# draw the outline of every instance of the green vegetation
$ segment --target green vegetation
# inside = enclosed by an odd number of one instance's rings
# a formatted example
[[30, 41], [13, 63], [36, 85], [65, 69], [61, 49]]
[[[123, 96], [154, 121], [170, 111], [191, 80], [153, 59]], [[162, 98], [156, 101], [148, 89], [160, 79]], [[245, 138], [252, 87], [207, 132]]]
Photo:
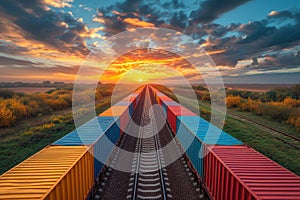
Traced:
[[250, 112], [256, 115], [264, 117], [273, 121], [277, 121], [282, 123], [291, 125], [295, 127], [299, 130], [300, 128], [300, 102], [299, 97], [300, 89], [299, 84], [290, 88], [286, 88], [287, 91], [280, 89], [275, 90], [264, 93], [259, 96], [255, 92], [246, 93], [243, 91], [239, 92], [235, 91], [234, 92], [230, 91], [230, 94], [227, 96], [226, 101], [227, 107], [234, 109], [238, 111], [246, 112]]
[[[60, 89], [52, 90], [45, 93], [25, 94], [20, 93], [16, 93], [10, 90], [0, 90], [0, 127], [10, 127], [15, 125], [22, 120], [28, 119], [32, 117], [39, 116], [48, 115], [56, 111], [62, 110], [68, 108], [72, 107], [72, 90]], [[97, 103], [101, 101], [103, 98], [111, 96], [113, 89], [113, 85], [101, 85], [101, 83], [98, 87], [94, 97], [94, 91], [86, 89], [82, 91], [81, 99], [77, 99], [77, 103], [78, 102], [83, 104], [89, 101], [89, 98], [94, 98]]]
[[[272, 134], [265, 130], [262, 130], [247, 123], [236, 119], [229, 113], [227, 113], [223, 129], [230, 134], [273, 160], [297, 174], [300, 175], [300, 151], [293, 148], [276, 138]], [[244, 116], [251, 120], [259, 122], [284, 132], [298, 136], [300, 135], [299, 131], [296, 127], [289, 124], [282, 117], [281, 120], [273, 119], [266, 110], [264, 115], [260, 115], [241, 109], [240, 106], [248, 101], [259, 101], [260, 96], [266, 99], [265, 93], [238, 91], [227, 91], [227, 92], [231, 99], [227, 104], [231, 112]], [[211, 106], [209, 101], [202, 98], [207, 92], [199, 94], [196, 89], [196, 93], [199, 100], [199, 105], [192, 105], [192, 101], [187, 97], [177, 95], [177, 97], [183, 100], [182, 104], [195, 112], [198, 109], [200, 109], [200, 115], [207, 120], [210, 121], [211, 115]], [[276, 89], [276, 91], [281, 91], [277, 95], [282, 102], [274, 102], [272, 97], [268, 101], [260, 102], [264, 107], [269, 104], [277, 106], [284, 106], [288, 107], [291, 105], [295, 105], [295, 100], [299, 109], [299, 99], [294, 99], [291, 97], [298, 98], [300, 96], [293, 96], [296, 92], [292, 94], [289, 92], [284, 92], [280, 89]], [[177, 99], [172, 91], [162, 86], [156, 85], [155, 87], [176, 101]], [[294, 85], [293, 89], [287, 87], [287, 91], [299, 91], [294, 89], [299, 87]], [[287, 117], [296, 110], [294, 106], [293, 109], [288, 109], [289, 115], [285, 115]], [[249, 97], [257, 96], [255, 100], [253, 100]], [[291, 96], [286, 96], [281, 94], [290, 94]], [[274, 111], [274, 117], [277, 112]], [[279, 112], [279, 116], [283, 113]], [[270, 97], [273, 95], [266, 95]], [[285, 111], [279, 110], [282, 112], [287, 112]]]
[[0, 174], [27, 158], [43, 148], [52, 142], [58, 139], [68, 132], [75, 128], [74, 127], [72, 116], [69, 110], [69, 113], [65, 115], [52, 115], [49, 120], [49, 116], [42, 117], [39, 118], [40, 122], [37, 121], [37, 119], [32, 119], [28, 121], [24, 121], [17, 126], [11, 128], [1, 129], [0, 136], [1, 137], [0, 144]]
[[[72, 105], [72, 90], [56, 89], [45, 93], [27, 94], [22, 94], [16, 93], [10, 90], [0, 90], [0, 128], [0, 155], [0, 174], [6, 171], [35, 153], [63, 136], [71, 131], [75, 129], [71, 107]], [[114, 86], [113, 84], [105, 85], [98, 84], [96, 95], [95, 97], [92, 91], [86, 88], [82, 90], [82, 97], [81, 102], [85, 102], [89, 98], [95, 98], [96, 102], [96, 113], [98, 114], [110, 107], [111, 100], [111, 96]], [[117, 98], [121, 98], [126, 94], [124, 94]], [[83, 108], [82, 112], [83, 116], [85, 111]]]

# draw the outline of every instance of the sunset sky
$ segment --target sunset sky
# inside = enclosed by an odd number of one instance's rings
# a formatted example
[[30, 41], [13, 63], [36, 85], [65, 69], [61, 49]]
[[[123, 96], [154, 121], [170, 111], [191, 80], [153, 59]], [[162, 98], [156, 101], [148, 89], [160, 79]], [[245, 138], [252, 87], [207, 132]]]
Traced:
[[[94, 48], [102, 48], [101, 44], [110, 37], [124, 31], [129, 31], [134, 34], [134, 29], [144, 27], [151, 28], [155, 27], [171, 29], [191, 37], [209, 54], [222, 74], [224, 83], [300, 83], [300, 1], [296, 0], [233, 0], [143, 0], [91, 0], [87, 1], [81, 0], [10, 0], [0, 2], [0, 82], [8, 81], [40, 82], [45, 80], [73, 82], [79, 68]], [[178, 74], [182, 75], [192, 82], [201, 81], [201, 77], [185, 59], [168, 52], [142, 49], [134, 52], [129, 52], [116, 59], [104, 73], [101, 82], [116, 82], [121, 79], [126, 82], [176, 81]], [[85, 80], [89, 83], [89, 77], [95, 76], [98, 66], [96, 62], [90, 62], [85, 72]], [[101, 55], [97, 59], [101, 59]]]

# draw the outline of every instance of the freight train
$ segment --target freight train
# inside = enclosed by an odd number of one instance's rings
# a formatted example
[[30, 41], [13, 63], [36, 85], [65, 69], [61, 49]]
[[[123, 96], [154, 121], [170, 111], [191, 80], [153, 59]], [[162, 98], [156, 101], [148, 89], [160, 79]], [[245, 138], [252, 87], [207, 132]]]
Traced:
[[[300, 199], [300, 177], [291, 172], [220, 129], [171, 99], [151, 86], [145, 86], [150, 88], [151, 93], [155, 98], [173, 132], [175, 138], [179, 141], [191, 167], [197, 175], [200, 182], [211, 199], [222, 200], [229, 200], [236, 199], [240, 200], [261, 199]], [[144, 90], [144, 86], [99, 115], [32, 156], [0, 176], [0, 199], [77, 199], [89, 199], [100, 174], [104, 171], [114, 149], [114, 145], [118, 143], [132, 116]]]

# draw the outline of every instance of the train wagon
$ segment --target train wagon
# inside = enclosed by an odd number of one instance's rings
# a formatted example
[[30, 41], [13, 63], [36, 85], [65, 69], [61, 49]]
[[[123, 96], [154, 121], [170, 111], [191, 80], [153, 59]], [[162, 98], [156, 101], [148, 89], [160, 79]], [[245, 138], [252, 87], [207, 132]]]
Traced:
[[228, 200], [237, 199], [241, 200], [260, 199], [272, 199], [285, 200], [289, 199], [300, 200], [300, 177], [291, 172], [248, 146], [215, 146], [211, 149], [206, 147], [207, 155], [204, 159], [204, 183], [211, 198], [217, 200]]
[[206, 155], [204, 151], [205, 145], [219, 145], [228, 146], [243, 145], [243, 143], [217, 127], [202, 118], [198, 116], [178, 116], [177, 121], [177, 129], [176, 136], [180, 142], [182, 147], [187, 155], [193, 167], [197, 172], [202, 179], [203, 175], [203, 170], [204, 166], [203, 163], [203, 159]]
[[120, 136], [119, 120], [114, 117], [110, 116], [102, 116], [100, 117], [96, 117], [81, 126], [77, 129], [71, 132], [63, 137], [52, 144], [54, 146], [82, 146], [80, 145], [88, 146], [92, 146], [92, 153], [95, 159], [94, 164], [94, 180], [98, 177], [105, 163], [109, 158], [111, 152], [113, 151], [114, 147]]
[[51, 200], [64, 199], [81, 200], [87, 198], [94, 183], [94, 159], [88, 148], [84, 146], [50, 146], [43, 149], [7, 172], [0, 176], [0, 199], [9, 199], [13, 200], [20, 199], [47, 199]]

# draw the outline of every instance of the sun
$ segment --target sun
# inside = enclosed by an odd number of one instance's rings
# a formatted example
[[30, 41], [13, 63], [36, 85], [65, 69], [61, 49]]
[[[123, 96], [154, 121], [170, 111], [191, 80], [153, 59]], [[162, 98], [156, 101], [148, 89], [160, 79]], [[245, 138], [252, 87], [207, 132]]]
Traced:
[[142, 83], [143, 81], [142, 77], [141, 79], [140, 77], [138, 80], [139, 83]]

